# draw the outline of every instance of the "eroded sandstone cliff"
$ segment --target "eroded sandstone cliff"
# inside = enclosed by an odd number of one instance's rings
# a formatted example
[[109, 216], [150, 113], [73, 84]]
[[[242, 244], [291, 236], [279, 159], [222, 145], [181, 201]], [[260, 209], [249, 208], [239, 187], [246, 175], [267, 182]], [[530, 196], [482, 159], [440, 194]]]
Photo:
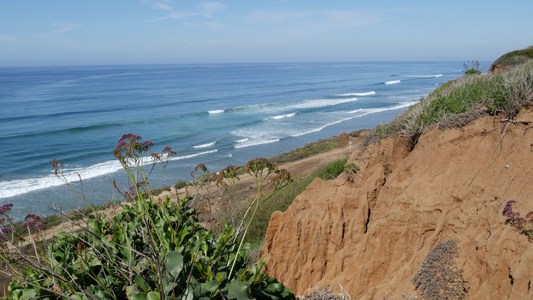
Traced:
[[[266, 269], [300, 296], [318, 286], [330, 287], [338, 291], [340, 283], [354, 299], [402, 299], [402, 295], [411, 296], [420, 295], [411, 280], [431, 250], [442, 241], [457, 239], [460, 253], [455, 262], [458, 269], [463, 269], [467, 299], [519, 299], [532, 297], [533, 263], [533, 245], [514, 228], [506, 224], [501, 212], [506, 200], [517, 199], [516, 210], [526, 212], [533, 209], [533, 124], [500, 122], [493, 117], [485, 117], [461, 129], [440, 130], [437, 126], [423, 133], [413, 151], [409, 151], [404, 140], [399, 136], [388, 138], [352, 153], [349, 160], [360, 166], [353, 183], [348, 181], [343, 173], [334, 181], [315, 180], [293, 203], [286, 212], [273, 213], [260, 257], [269, 257]], [[533, 111], [524, 111], [514, 119], [533, 122]]]

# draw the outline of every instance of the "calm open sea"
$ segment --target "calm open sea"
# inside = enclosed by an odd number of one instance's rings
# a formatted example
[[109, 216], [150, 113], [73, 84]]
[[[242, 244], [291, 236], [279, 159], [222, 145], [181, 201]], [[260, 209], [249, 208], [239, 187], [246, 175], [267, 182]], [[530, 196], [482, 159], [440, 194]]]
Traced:
[[122, 134], [132, 132], [155, 143], [153, 152], [161, 151], [167, 145], [179, 153], [167, 168], [159, 185], [170, 185], [179, 180], [189, 180], [189, 174], [198, 163], [205, 163], [211, 171], [216, 171], [230, 164], [241, 165], [253, 157], [268, 157], [320, 139], [363, 128], [370, 128], [388, 121], [443, 83], [463, 74], [462, 62], [367, 62], [359, 63], [208, 64], [9, 68], [0, 68], [0, 144], [3, 151], [0, 167], [0, 204], [14, 203], [13, 212], [19, 218], [30, 212], [45, 215], [53, 214], [52, 203], [67, 209], [84, 204], [52, 173], [51, 160], [64, 161], [67, 177], [74, 181], [81, 175], [86, 198], [94, 204], [106, 203], [114, 197], [119, 198], [112, 188], [112, 180], [116, 177], [123, 186], [127, 186], [119, 164], [115, 161], [112, 152]]

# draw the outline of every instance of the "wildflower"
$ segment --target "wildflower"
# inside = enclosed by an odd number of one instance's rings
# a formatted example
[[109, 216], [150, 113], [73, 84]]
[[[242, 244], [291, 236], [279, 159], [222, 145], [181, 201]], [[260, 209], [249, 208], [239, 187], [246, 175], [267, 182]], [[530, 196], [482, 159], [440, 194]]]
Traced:
[[2, 232], [3, 234], [12, 232], [12, 229], [8, 227], [4, 227], [6, 228], [1, 228], [0, 230], [1, 234]]
[[35, 214], [31, 213], [32, 214], [28, 214], [25, 218], [26, 222], [25, 221], [22, 225], [23, 228], [28, 228], [36, 226], [38, 221], [40, 221], [40, 216], [39, 216]]
[[250, 160], [247, 164], [245, 170], [245, 172], [255, 177], [255, 176], [259, 176], [263, 174], [263, 170], [265, 170], [266, 168], [267, 176], [273, 172], [277, 169], [277, 165], [269, 161], [268, 159], [264, 158], [255, 158], [257, 159]]
[[166, 157], [171, 157], [176, 155], [178, 153], [174, 151], [172, 151], [172, 148], [168, 146], [166, 146], [163, 150], [162, 152], [168, 156]]
[[134, 193], [127, 191], [125, 191], [123, 195], [127, 200], [132, 200], [134, 197]]
[[293, 181], [291, 174], [285, 169], [280, 169], [275, 171], [276, 175], [270, 179], [271, 183], [279, 187], [283, 186]]
[[238, 175], [237, 177], [237, 172], [240, 168], [241, 167], [237, 166], [230, 165], [228, 166], [222, 170], [220, 172], [221, 177], [231, 179], [235, 178], [235, 179], [239, 180]]
[[22, 225], [23, 228], [31, 227], [35, 226], [36, 222], [36, 220], [31, 220], [24, 222]]
[[13, 206], [13, 204], [11, 203], [7, 203], [1, 206], [0, 207], [0, 215], [7, 215], [10, 211]]
[[207, 173], [208, 173], [208, 169], [207, 168], [204, 164], [201, 163], [199, 164], [194, 168], [194, 172], [196, 172], [200, 169], [202, 172]]
[[118, 141], [119, 145], [122, 141], [127, 141], [134, 142], [134, 141], [142, 139], [141, 137], [132, 133], [127, 133], [123, 135], [122, 136]]
[[155, 144], [151, 141], [148, 140], [146, 141], [142, 144], [143, 145], [139, 147], [139, 150], [142, 152], [148, 152], [148, 150]]
[[47, 222], [44, 220], [42, 220], [37, 226], [38, 229], [40, 230], [44, 230], [46, 226]]
[[516, 202], [515, 200], [508, 200], [503, 210], [502, 215], [510, 217], [510, 216], [513, 212], [512, 211], [512, 204]]

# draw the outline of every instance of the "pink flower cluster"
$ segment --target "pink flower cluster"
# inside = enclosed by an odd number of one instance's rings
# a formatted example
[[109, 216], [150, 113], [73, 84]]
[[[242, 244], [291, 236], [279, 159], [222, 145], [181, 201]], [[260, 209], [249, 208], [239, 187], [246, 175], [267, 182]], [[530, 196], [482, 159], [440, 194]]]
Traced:
[[40, 216], [33, 214], [28, 214], [25, 218], [26, 221], [22, 224], [22, 227], [25, 228], [36, 228], [40, 230], [42, 230], [44, 229], [46, 225], [46, 221], [45, 220], [41, 220]]
[[508, 218], [505, 223], [515, 227], [519, 232], [528, 236], [529, 241], [533, 242], [533, 211], [528, 212], [525, 217], [521, 217], [519, 212], [513, 211], [512, 205], [517, 201], [513, 200], [509, 200], [504, 207], [502, 215]]

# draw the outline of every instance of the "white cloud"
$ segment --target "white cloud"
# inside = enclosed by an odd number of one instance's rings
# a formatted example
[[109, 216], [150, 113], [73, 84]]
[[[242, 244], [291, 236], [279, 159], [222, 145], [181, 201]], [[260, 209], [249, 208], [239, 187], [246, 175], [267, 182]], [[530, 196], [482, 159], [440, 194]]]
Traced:
[[274, 23], [279, 24], [287, 22], [299, 21], [297, 22], [308, 21], [317, 24], [323, 24], [328, 27], [337, 26], [341, 26], [352, 27], [370, 24], [380, 22], [384, 20], [382, 16], [383, 12], [362, 11], [354, 10], [265, 10], [261, 11], [257, 11], [250, 17], [252, 21], [263, 23]]
[[154, 9], [163, 10], [170, 12], [166, 16], [149, 20], [146, 22], [152, 22], [172, 19], [177, 20], [181, 19], [185, 19], [189, 17], [199, 16], [211, 19], [215, 18], [215, 14], [219, 12], [224, 10], [225, 5], [219, 2], [204, 2], [200, 4], [200, 9], [197, 11], [178, 11], [174, 9], [171, 5], [167, 3], [172, 3], [169, 1], [165, 1], [166, 3], [164, 3], [160, 1], [154, 1], [144, 0], [143, 3], [150, 3]]
[[205, 2], [201, 4], [203, 10], [201, 14], [207, 18], [214, 18], [214, 14], [218, 12], [223, 11], [225, 7], [222, 3], [218, 2]]
[[173, 12], [175, 10], [172, 7], [167, 4], [161, 2], [157, 2], [153, 4], [155, 8], [159, 9]]
[[168, 14], [167, 15], [167, 16], [150, 20], [146, 21], [147, 22], [153, 22], [167, 20], [171, 19], [178, 20], [187, 18], [187, 17], [196, 15], [196, 14], [189, 12], [173, 12]]
[[60, 28], [57, 29], [52, 31], [51, 33], [53, 34], [57, 34], [67, 32], [73, 30], [82, 26], [82, 24], [67, 23], [61, 22], [59, 23], [55, 23], [51, 25], [53, 25]]

